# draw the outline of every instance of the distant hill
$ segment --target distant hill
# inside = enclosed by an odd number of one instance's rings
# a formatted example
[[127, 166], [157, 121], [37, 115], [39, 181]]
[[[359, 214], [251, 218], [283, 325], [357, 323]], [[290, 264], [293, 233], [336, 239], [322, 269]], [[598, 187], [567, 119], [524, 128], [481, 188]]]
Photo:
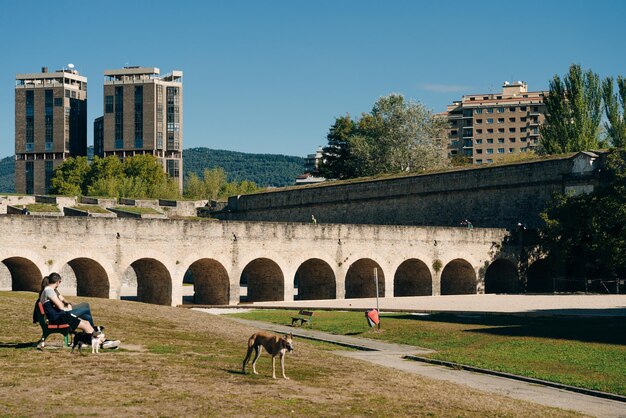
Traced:
[[[263, 187], [269, 186], [280, 187], [294, 184], [296, 176], [300, 175], [304, 170], [304, 159], [300, 157], [271, 154], [253, 154], [222, 150], [215, 150], [207, 148], [190, 148], [183, 151], [183, 165], [184, 177], [193, 172], [201, 176], [205, 168], [210, 169], [221, 166], [228, 174], [228, 181], [250, 180]], [[14, 193], [14, 169], [15, 165], [14, 156], [0, 159], [0, 192], [7, 193]]]
[[204, 148], [192, 148], [183, 150], [183, 169], [185, 176], [193, 172], [199, 175], [207, 168], [222, 167], [228, 174], [228, 181], [250, 180], [261, 186], [272, 186], [276, 187], [293, 185], [296, 177], [304, 172], [304, 159], [300, 157], [272, 154], [254, 154]]
[[0, 160], [0, 192], [5, 193], [15, 193], [14, 182], [14, 177], [15, 163], [14, 156], [9, 156], [11, 157], [6, 157]]

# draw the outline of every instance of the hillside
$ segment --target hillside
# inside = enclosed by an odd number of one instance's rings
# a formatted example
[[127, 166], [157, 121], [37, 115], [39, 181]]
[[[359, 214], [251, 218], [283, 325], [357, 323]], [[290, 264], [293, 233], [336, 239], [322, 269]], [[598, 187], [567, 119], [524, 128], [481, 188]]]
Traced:
[[228, 174], [228, 181], [252, 180], [259, 186], [281, 186], [294, 185], [295, 177], [304, 171], [304, 159], [300, 157], [271, 154], [253, 154], [205, 148], [191, 148], [183, 151], [183, 163], [185, 176], [192, 172], [201, 175], [205, 168], [222, 167]]
[[[253, 154], [205, 148], [191, 148], [183, 151], [184, 164], [183, 162], [185, 176], [193, 172], [199, 175], [206, 169], [221, 167], [227, 172], [229, 181], [251, 180], [260, 186], [269, 186], [280, 187], [294, 184], [295, 177], [304, 171], [304, 159], [300, 157], [270, 154]], [[14, 157], [10, 156], [0, 160], [0, 193], [14, 193]]]
[[5, 193], [14, 193], [14, 173], [15, 163], [14, 156], [9, 156], [11, 157], [6, 157], [0, 160], [0, 192]]

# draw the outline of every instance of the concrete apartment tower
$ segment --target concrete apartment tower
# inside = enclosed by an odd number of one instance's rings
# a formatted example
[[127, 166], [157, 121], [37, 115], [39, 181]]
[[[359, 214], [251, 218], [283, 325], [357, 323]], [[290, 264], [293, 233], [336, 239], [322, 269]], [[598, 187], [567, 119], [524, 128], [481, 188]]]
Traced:
[[15, 192], [21, 194], [49, 194], [53, 172], [66, 158], [86, 155], [87, 141], [87, 78], [80, 76], [71, 63], [66, 69], [49, 72], [47, 67], [43, 67], [41, 73], [16, 74], [15, 101]]
[[125, 67], [117, 70], [104, 70], [104, 115], [94, 121], [94, 154], [103, 157], [114, 155], [123, 158], [143, 154], [151, 154], [158, 158], [167, 174], [178, 181], [179, 187], [182, 191], [183, 101], [182, 71], [174, 71], [161, 77], [159, 68], [149, 67]]
[[486, 164], [495, 162], [505, 156], [534, 149], [538, 144], [540, 135], [539, 130], [540, 125], [544, 122], [546, 110], [544, 102], [546, 91], [528, 92], [527, 84], [521, 81], [511, 83], [504, 82], [501, 93], [468, 95], [448, 106], [446, 114], [449, 124], [449, 157], [463, 156], [469, 159], [473, 164]]

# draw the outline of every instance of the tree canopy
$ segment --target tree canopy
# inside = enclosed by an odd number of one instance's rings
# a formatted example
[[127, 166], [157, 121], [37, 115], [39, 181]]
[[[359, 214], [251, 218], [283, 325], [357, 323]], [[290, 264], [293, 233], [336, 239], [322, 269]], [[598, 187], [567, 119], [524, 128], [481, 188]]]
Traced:
[[546, 110], [545, 121], [541, 128], [541, 143], [540, 152], [551, 154], [584, 151], [598, 148], [600, 144], [600, 126], [602, 115], [601, 107], [602, 99], [602, 89], [598, 75], [590, 70], [584, 72], [579, 64], [571, 64], [568, 72], [562, 79], [556, 74], [550, 82], [549, 91], [545, 99]]
[[613, 146], [622, 148], [626, 147], [626, 79], [618, 75], [617, 82], [618, 90], [616, 95], [613, 91], [614, 80], [613, 77], [607, 77], [602, 83], [604, 106], [607, 120], [604, 124], [607, 134]]
[[229, 196], [251, 193], [256, 191], [261, 190], [255, 183], [247, 180], [228, 182], [226, 172], [220, 167], [212, 169], [205, 169], [202, 178], [193, 172], [188, 176], [185, 182], [185, 186], [184, 197], [192, 199], [203, 199], [212, 200], [225, 199]]
[[626, 205], [626, 150], [617, 150], [607, 155], [607, 172], [609, 185], [589, 194], [557, 196], [542, 215], [546, 225], [540, 231], [542, 251], [554, 260], [558, 260], [566, 269], [565, 273], [571, 277], [611, 278], [616, 277], [626, 278]]
[[327, 134], [328, 146], [324, 148], [323, 162], [320, 167], [320, 174], [328, 178], [337, 178], [341, 179], [385, 173], [418, 172], [430, 168], [448, 166], [446, 155], [447, 137], [447, 123], [445, 119], [436, 117], [420, 103], [411, 101], [398, 94], [390, 94], [379, 99], [374, 105], [371, 112], [362, 114], [361, 118], [353, 121], [349, 116], [337, 118]]

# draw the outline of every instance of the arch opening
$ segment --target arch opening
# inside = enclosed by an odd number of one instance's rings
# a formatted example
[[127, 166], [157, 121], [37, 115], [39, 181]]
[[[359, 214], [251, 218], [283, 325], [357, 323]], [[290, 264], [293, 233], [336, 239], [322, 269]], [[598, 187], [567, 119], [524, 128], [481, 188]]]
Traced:
[[41, 287], [41, 283], [43, 276], [39, 268], [31, 261], [22, 257], [10, 257], [2, 261], [9, 271], [11, 278], [11, 289], [14, 291], [24, 291], [39, 292]]
[[553, 293], [555, 290], [554, 286], [555, 268], [553, 263], [547, 259], [539, 259], [530, 265], [527, 271], [527, 278], [526, 293]]
[[216, 305], [227, 305], [229, 302], [230, 288], [228, 273], [222, 264], [215, 260], [211, 259], [200, 259], [191, 264], [185, 275], [184, 283], [193, 283], [194, 294], [193, 295], [193, 302], [197, 304]]
[[424, 262], [418, 259], [410, 259], [404, 261], [398, 268], [394, 276], [394, 297], [411, 296], [428, 296], [432, 295], [432, 276], [428, 267]]
[[241, 294], [240, 299], [243, 301], [247, 300], [252, 302], [265, 301], [280, 301], [284, 300], [284, 276], [278, 264], [271, 260], [266, 258], [259, 258], [250, 262], [244, 269], [240, 278], [240, 286], [247, 287], [247, 295]]
[[346, 298], [365, 298], [376, 297], [376, 283], [374, 279], [374, 268], [377, 268], [378, 274], [378, 297], [384, 297], [385, 293], [385, 280], [384, 273], [378, 263], [370, 259], [359, 259], [352, 264], [348, 270], [345, 282], [346, 294]]
[[485, 293], [510, 294], [519, 294], [521, 291], [521, 285], [516, 267], [510, 260], [502, 259], [497, 259], [488, 266], [485, 275]]
[[[136, 301], [161, 305], [171, 305], [172, 297], [172, 283], [171, 276], [167, 268], [160, 261], [150, 258], [145, 258], [134, 261], [131, 265], [132, 269], [136, 278]], [[131, 278], [130, 287], [132, 287], [132, 280], [133, 274], [125, 274], [125, 278]]]
[[104, 298], [109, 298], [109, 294], [110, 286], [107, 273], [103, 267], [97, 262], [88, 258], [76, 258], [67, 263], [73, 271], [76, 279], [76, 295], [80, 296]]
[[299, 266], [294, 278], [294, 287], [298, 289], [297, 299], [302, 300], [309, 300], [332, 299], [336, 299], [336, 279], [333, 271], [329, 264], [323, 260], [314, 258], [306, 261]]
[[443, 270], [441, 276], [441, 295], [451, 295], [472, 294], [476, 294], [477, 289], [476, 276], [474, 269], [470, 263], [463, 259], [454, 259], [447, 264]]

